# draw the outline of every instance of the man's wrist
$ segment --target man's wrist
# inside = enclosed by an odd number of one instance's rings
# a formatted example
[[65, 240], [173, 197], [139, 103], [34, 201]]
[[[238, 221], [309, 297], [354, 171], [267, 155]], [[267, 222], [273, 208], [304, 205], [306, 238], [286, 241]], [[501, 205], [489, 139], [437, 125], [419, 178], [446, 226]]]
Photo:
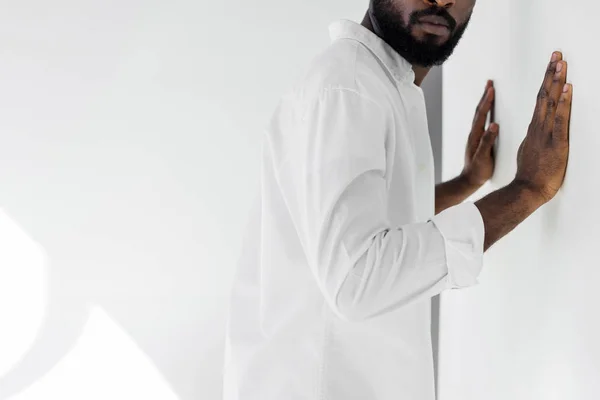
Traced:
[[542, 206], [547, 203], [547, 199], [543, 196], [541, 192], [534, 187], [530, 183], [521, 180], [515, 179], [506, 188], [517, 194], [518, 198], [525, 202], [534, 210]]
[[465, 188], [469, 191], [474, 193], [476, 191], [480, 189], [483, 185], [482, 183], [476, 182], [473, 178], [471, 174], [464, 172], [462, 172], [457, 178]]

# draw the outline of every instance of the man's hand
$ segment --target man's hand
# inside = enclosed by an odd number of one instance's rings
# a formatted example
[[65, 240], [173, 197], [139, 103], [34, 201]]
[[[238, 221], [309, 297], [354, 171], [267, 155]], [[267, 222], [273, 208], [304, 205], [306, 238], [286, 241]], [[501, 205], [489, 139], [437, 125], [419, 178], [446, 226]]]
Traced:
[[516, 181], [524, 184], [541, 196], [544, 202], [551, 200], [557, 193], [563, 182], [567, 165], [569, 150], [569, 125], [572, 95], [572, 85], [566, 84], [567, 68], [567, 63], [563, 60], [561, 52], [555, 52], [550, 63], [547, 68], [546, 74], [537, 98], [537, 102], [533, 117], [526, 136], [520, 147], [517, 160], [518, 164]]
[[493, 151], [493, 147], [499, 131], [499, 126], [492, 121], [487, 130], [485, 126], [488, 114], [493, 110], [495, 91], [492, 81], [488, 81], [486, 85], [484, 93], [477, 107], [470, 134], [467, 143], [464, 168], [461, 174], [461, 178], [473, 186], [480, 187], [492, 177], [495, 163]]
[[475, 203], [481, 214], [485, 227], [485, 242], [484, 246], [486, 250], [501, 238], [511, 231], [537, 209], [554, 197], [561, 186], [565, 175], [569, 150], [569, 126], [572, 96], [572, 86], [566, 83], [567, 64], [562, 59], [562, 53], [553, 53], [552, 60], [548, 66], [542, 86], [537, 97], [537, 104], [526, 136], [519, 150], [517, 158], [518, 166], [515, 180], [507, 186], [492, 193]]
[[[475, 192], [493, 176], [495, 161], [493, 151], [494, 144], [499, 132], [499, 126], [493, 120], [493, 111], [495, 92], [492, 81], [488, 81], [483, 95], [477, 107], [470, 134], [467, 143], [465, 155], [465, 165], [460, 175], [454, 179], [436, 186], [435, 212], [438, 214], [446, 209], [462, 202]], [[492, 120], [487, 130], [485, 129], [487, 118], [490, 111], [492, 115]]]

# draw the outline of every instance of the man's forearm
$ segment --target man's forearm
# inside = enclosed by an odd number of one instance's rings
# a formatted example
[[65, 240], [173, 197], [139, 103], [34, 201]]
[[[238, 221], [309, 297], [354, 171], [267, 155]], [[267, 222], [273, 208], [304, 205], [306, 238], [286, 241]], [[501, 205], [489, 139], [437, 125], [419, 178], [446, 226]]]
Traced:
[[472, 183], [465, 177], [462, 175], [454, 179], [437, 185], [435, 191], [435, 213], [438, 214], [448, 208], [452, 207], [461, 203], [478, 190], [481, 187]]
[[488, 195], [475, 203], [481, 213], [485, 228], [484, 251], [511, 231], [545, 203], [543, 197], [529, 188], [526, 184], [515, 181], [513, 183]]

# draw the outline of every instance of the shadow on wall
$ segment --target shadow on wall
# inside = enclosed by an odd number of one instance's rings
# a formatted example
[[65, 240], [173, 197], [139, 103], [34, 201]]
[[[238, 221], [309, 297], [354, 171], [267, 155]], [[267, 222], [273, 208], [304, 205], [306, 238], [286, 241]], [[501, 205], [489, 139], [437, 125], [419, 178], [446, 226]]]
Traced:
[[35, 384], [18, 397], [22, 399], [87, 398], [157, 398], [171, 400], [178, 399], [151, 361], [109, 316], [97, 307], [88, 309], [87, 304], [62, 300], [56, 293], [46, 293], [46, 289], [61, 286], [61, 282], [49, 283], [46, 279], [49, 271], [47, 258], [42, 248], [32, 241], [6, 214], [0, 213], [0, 240], [3, 246], [0, 256], [0, 265], [6, 266], [0, 272], [0, 314], [3, 318], [3, 328], [0, 345], [0, 378], [1, 398], [6, 399]]
[[43, 248], [33, 241], [9, 216], [2, 212], [0, 216], [0, 240], [3, 246], [0, 252], [0, 286], [1, 312], [3, 328], [0, 346], [0, 398], [7, 398], [28, 386], [39, 377], [44, 376], [71, 348], [79, 337], [88, 317], [87, 304], [68, 300], [73, 296], [63, 292], [60, 297], [51, 290], [60, 286], [57, 275], [50, 273], [47, 257]]
[[[220, 367], [213, 362], [221, 359], [225, 312], [217, 304], [215, 281], [198, 263], [208, 258], [201, 243], [211, 243], [204, 236], [205, 223], [214, 223], [211, 218], [183, 212], [197, 208], [198, 196], [183, 191], [152, 157], [132, 154], [131, 149], [116, 148], [109, 151], [112, 164], [100, 172], [93, 170], [107, 154], [87, 155], [87, 161], [81, 160], [78, 170], [52, 165], [36, 174], [20, 171], [21, 180], [9, 179], [16, 169], [0, 171], [0, 197], [7, 199], [0, 220], [0, 316], [2, 323], [0, 334], [0, 399], [97, 398], [127, 399], [148, 398], [148, 388], [165, 395], [158, 398], [184, 400], [197, 398], [204, 386], [220, 387]], [[56, 156], [66, 164], [75, 165], [66, 152]], [[135, 158], [137, 167], [130, 166], [129, 157]], [[156, 193], [156, 186], [168, 193]]]

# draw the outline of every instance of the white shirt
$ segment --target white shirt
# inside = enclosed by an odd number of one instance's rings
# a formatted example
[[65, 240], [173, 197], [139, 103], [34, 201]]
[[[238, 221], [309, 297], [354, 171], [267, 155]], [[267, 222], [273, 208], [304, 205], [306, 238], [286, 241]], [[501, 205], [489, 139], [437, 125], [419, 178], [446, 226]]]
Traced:
[[331, 26], [332, 45], [314, 61], [307, 74], [280, 102], [263, 138], [260, 200], [253, 215], [233, 287], [227, 329], [224, 380], [224, 400], [434, 400], [434, 378], [430, 323], [430, 298], [446, 289], [473, 286], [482, 266], [484, 228], [481, 215], [473, 203], [464, 203], [435, 216], [434, 168], [422, 90], [415, 85], [411, 65], [374, 34], [355, 22], [341, 21]]

